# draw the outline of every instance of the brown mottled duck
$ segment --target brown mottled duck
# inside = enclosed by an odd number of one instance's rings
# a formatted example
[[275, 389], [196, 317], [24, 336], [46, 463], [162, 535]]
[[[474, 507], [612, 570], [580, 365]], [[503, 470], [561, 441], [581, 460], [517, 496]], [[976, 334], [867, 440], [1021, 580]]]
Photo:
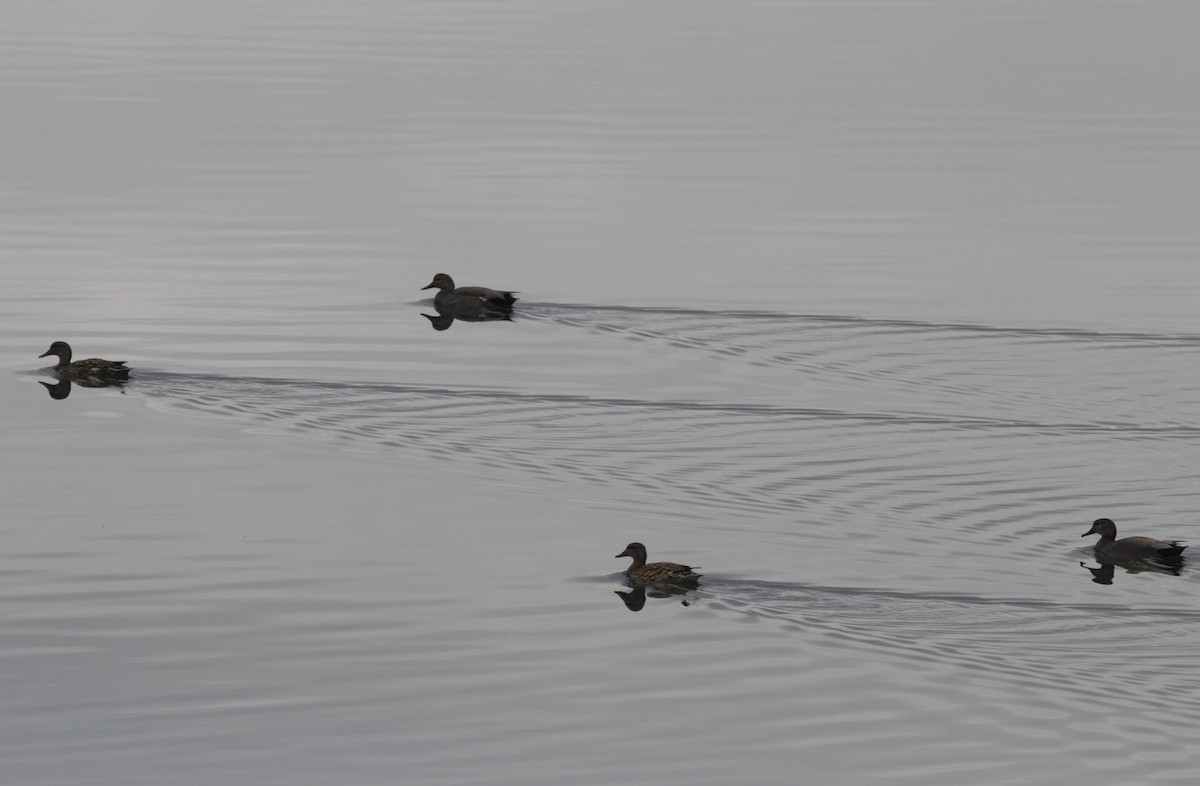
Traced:
[[60, 362], [53, 368], [61, 378], [74, 379], [96, 378], [117, 380], [128, 378], [130, 371], [125, 361], [112, 361], [98, 358], [94, 358], [72, 361], [72, 350], [69, 344], [63, 341], [56, 341], [51, 344], [49, 349], [38, 357], [57, 356]]
[[692, 567], [676, 563], [666, 562], [647, 563], [647, 550], [643, 544], [635, 542], [629, 544], [624, 551], [615, 557], [631, 557], [634, 561], [624, 573], [631, 582], [648, 585], [669, 585], [682, 586], [695, 585], [701, 575], [694, 572]]

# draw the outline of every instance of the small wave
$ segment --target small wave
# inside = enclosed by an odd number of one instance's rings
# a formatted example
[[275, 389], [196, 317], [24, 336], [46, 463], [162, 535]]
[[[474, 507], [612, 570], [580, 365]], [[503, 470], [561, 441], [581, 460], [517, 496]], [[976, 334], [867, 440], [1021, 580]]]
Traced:
[[[885, 652], [943, 669], [951, 664], [977, 673], [1002, 677], [1008, 685], [1035, 693], [1045, 706], [1085, 699], [1114, 711], [1142, 710], [1154, 706], [1193, 720], [1200, 720], [1200, 680], [1189, 660], [1174, 646], [1164, 647], [1180, 627], [1200, 622], [1200, 613], [1183, 609], [1128, 608], [1115, 604], [1068, 604], [1026, 599], [1008, 599], [763, 582], [708, 581], [698, 602], [714, 613], [749, 618], [809, 636], [820, 634], [839, 647]], [[1124, 679], [1130, 662], [1138, 663], [1137, 680]], [[1120, 630], [1121, 647], [1110, 647], [1114, 630]]]
[[1200, 346], [1200, 334], [1174, 334], [1122, 331], [1099, 331], [1074, 328], [1050, 327], [993, 326], [980, 323], [943, 322], [863, 317], [854, 315], [796, 314], [787, 312], [739, 309], [704, 309], [651, 306], [626, 306], [528, 302], [522, 301], [522, 314], [531, 319], [558, 321], [579, 325], [579, 317], [589, 317], [598, 322], [596, 318], [608, 315], [623, 316], [643, 322], [658, 316], [672, 318], [686, 317], [706, 322], [736, 321], [765, 322], [787, 325], [842, 326], [852, 328], [876, 328], [923, 333], [978, 334], [985, 337], [1010, 336], [1095, 342], [1135, 343], [1144, 346], [1169, 345]]
[[[1051, 512], [1077, 509], [1086, 491], [1068, 492], [1067, 487], [1087, 490], [1093, 483], [1077, 456], [1099, 437], [1120, 437], [1130, 457], [1159, 455], [1164, 438], [1196, 443], [1200, 429], [1076, 423], [1061, 424], [678, 401], [659, 401], [372, 383], [358, 384], [152, 373], [140, 377], [136, 388], [153, 406], [174, 412], [227, 418], [402, 461], [433, 459], [499, 480], [580, 481], [617, 495], [650, 496], [656, 505], [716, 527], [733, 515], [742, 523], [757, 518], [773, 525], [800, 518], [834, 538], [854, 538], [856, 531], [835, 524], [845, 519], [911, 522], [897, 552], [920, 551], [954, 542], [972, 550], [992, 544], [1010, 549], [1013, 527]], [[1029, 455], [1038, 455], [1040, 471], [1061, 479], [1059, 484], [1031, 484], [1028, 479]], [[980, 522], [978, 530], [949, 525], [964, 518]]]

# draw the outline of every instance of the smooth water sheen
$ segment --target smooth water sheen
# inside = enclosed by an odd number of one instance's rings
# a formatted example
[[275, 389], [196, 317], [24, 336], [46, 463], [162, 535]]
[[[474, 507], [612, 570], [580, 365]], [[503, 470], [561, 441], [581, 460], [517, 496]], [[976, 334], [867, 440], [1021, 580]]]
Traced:
[[[1200, 231], [1200, 59], [1191, 7], [1130, 3], [411, 2], [282, 3], [14, 5], [0, 33], [5, 134], [0, 135], [0, 392], [8, 410], [0, 485], [0, 676], [6, 781], [24, 784], [390, 784], [1191, 783], [1200, 778], [1200, 571], [1101, 569], [1082, 534], [1102, 515], [1129, 533], [1200, 541]], [[511, 321], [439, 321], [423, 287], [436, 274], [521, 293]], [[625, 588], [615, 554], [636, 539], [656, 558], [700, 565], [700, 590], [666, 598]], [[136, 368], [125, 387], [54, 386], [41, 354], [54, 339]]]

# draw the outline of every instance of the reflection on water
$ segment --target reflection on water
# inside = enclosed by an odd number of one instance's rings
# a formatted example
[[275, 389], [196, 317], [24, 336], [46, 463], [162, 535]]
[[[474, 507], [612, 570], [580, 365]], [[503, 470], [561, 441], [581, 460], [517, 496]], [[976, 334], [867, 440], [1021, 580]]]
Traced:
[[436, 306], [437, 314], [433, 315], [422, 313], [430, 322], [432, 328], [437, 331], [443, 331], [449, 329], [456, 320], [466, 322], [505, 321], [512, 321], [512, 311], [504, 311], [489, 307], [483, 301], [477, 304], [469, 304], [454, 306]]
[[1110, 585], [1114, 583], [1115, 569], [1120, 567], [1128, 574], [1148, 573], [1175, 576], [1181, 576], [1186, 562], [1181, 556], [1177, 561], [1158, 563], [1146, 560], [1137, 560], [1117, 562], [1104, 560], [1098, 552], [1095, 559], [1099, 563], [1096, 567], [1088, 566], [1085, 562], [1080, 562], [1080, 566], [1085, 568], [1091, 573], [1093, 582], [1104, 585]]
[[632, 591], [626, 592], [617, 590], [613, 593], [618, 595], [628, 610], [635, 612], [642, 610], [649, 598], [665, 599], [680, 596], [685, 596], [681, 602], [682, 606], [691, 606], [691, 601], [686, 596], [697, 588], [692, 588], [649, 585], [629, 582]]
[[1086, 563], [1078, 563], [1092, 573], [1092, 580], [1098, 584], [1111, 584], [1118, 567], [1131, 575], [1142, 574], [1158, 574], [1166, 576], [1181, 576], [1188, 559], [1181, 556], [1172, 558], [1154, 559], [1112, 559], [1097, 548], [1094, 557], [1099, 564], [1094, 568]]
[[65, 377], [54, 383], [49, 383], [41, 380], [37, 382], [44, 387], [51, 398], [58, 400], [66, 399], [70, 394], [74, 384], [85, 388], [105, 388], [112, 387], [120, 389], [123, 394], [125, 386], [130, 381], [126, 379], [108, 379], [83, 377], [75, 379]]

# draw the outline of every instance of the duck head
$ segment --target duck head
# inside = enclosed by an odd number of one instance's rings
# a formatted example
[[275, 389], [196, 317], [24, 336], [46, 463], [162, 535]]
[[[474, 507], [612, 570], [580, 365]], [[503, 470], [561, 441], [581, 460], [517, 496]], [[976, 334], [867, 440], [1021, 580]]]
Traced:
[[1097, 534], [1101, 535], [1102, 539], [1110, 540], [1115, 539], [1117, 530], [1115, 523], [1110, 519], [1106, 518], [1102, 518], [1096, 520], [1088, 531], [1084, 533], [1081, 537], [1086, 537], [1090, 535]]
[[61, 364], [69, 364], [71, 359], [72, 353], [71, 347], [65, 341], [54, 341], [47, 351], [38, 356], [39, 358], [54, 355], [59, 358]]
[[647, 550], [645, 546], [638, 542], [634, 542], [627, 545], [626, 549], [614, 558], [630, 557], [634, 559], [634, 565], [644, 565], [647, 558]]
[[442, 273], [437, 273], [430, 284], [422, 288], [422, 290], [426, 289], [435, 288], [445, 291], [452, 291], [455, 287], [453, 280], [449, 275]]

